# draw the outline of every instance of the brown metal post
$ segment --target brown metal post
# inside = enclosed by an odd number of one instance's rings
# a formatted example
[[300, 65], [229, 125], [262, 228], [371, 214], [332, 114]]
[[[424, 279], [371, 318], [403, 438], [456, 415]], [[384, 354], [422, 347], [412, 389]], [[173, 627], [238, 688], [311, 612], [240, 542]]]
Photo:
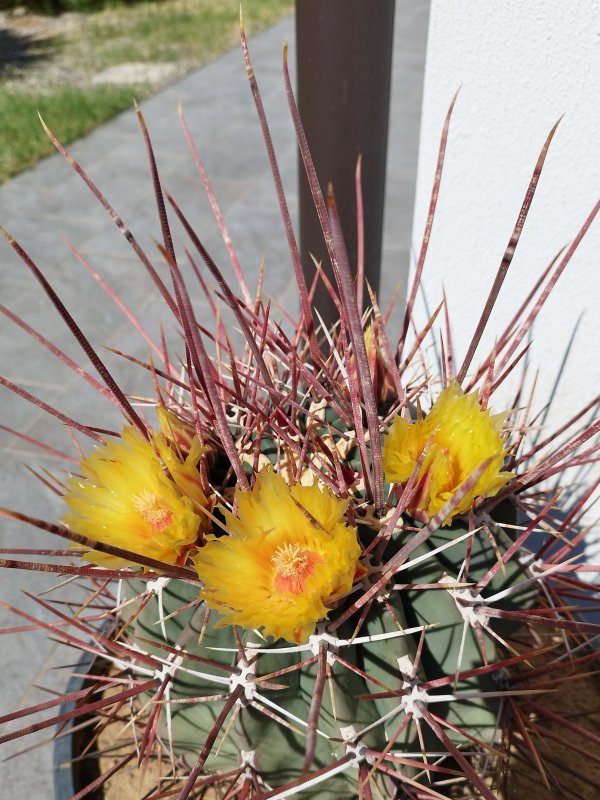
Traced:
[[[362, 184], [365, 238], [365, 277], [376, 290], [379, 282], [383, 220], [386, 156], [395, 0], [296, 0], [297, 72], [297, 89], [299, 109], [322, 190], [332, 183], [351, 265], [357, 267], [355, 168], [358, 156], [362, 154]], [[308, 285], [312, 283], [315, 271], [310, 254], [322, 262], [330, 278], [331, 271], [322, 234], [302, 164], [300, 163], [299, 192], [301, 257]], [[328, 323], [333, 322], [335, 310], [321, 281], [315, 299], [315, 305]]]

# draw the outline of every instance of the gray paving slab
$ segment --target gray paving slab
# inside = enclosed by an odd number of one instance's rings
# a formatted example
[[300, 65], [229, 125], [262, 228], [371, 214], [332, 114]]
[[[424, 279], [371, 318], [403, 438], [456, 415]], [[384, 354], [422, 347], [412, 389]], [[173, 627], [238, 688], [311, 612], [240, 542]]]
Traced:
[[[173, 194], [226, 274], [231, 277], [228, 259], [181, 132], [177, 110], [179, 100], [212, 181], [250, 286], [255, 286], [262, 257], [266, 265], [265, 290], [285, 307], [295, 312], [297, 305], [284, 233], [240, 53], [237, 48], [142, 103], [142, 108], [153, 140], [164, 185]], [[159, 318], [169, 321], [144, 270], [103, 209], [64, 160], [56, 154], [0, 187], [0, 222], [26, 247], [96, 345], [110, 345], [144, 357], [148, 348], [68, 250], [65, 238], [106, 278], [156, 336]], [[409, 257], [429, 2], [397, 1], [381, 297], [388, 298], [397, 282], [406, 276]], [[135, 114], [127, 111], [70, 148], [126, 222], [156, 265], [160, 264], [154, 244], [160, 233], [154, 208], [145, 154]], [[0, 373], [83, 422], [120, 427], [119, 414], [84, 383], [6, 319], [0, 317]], [[74, 658], [40, 634], [15, 634], [0, 637], [0, 714], [45, 698], [32, 684], [61, 688], [69, 670], [54, 670]], [[293, 63], [294, 25], [291, 17], [251, 41], [251, 51], [272, 131], [293, 218], [296, 213], [296, 148], [284, 94], [281, 65], [283, 42], [288, 39]], [[22, 462], [57, 469], [60, 461], [0, 431], [0, 504], [43, 517], [58, 519], [62, 511], [60, 500], [27, 475]], [[0, 301], [83, 364], [85, 359], [34, 280], [7, 244], [0, 243]], [[0, 797], [51, 797], [51, 750], [47, 744], [25, 757], [5, 762], [0, 770]], [[1, 423], [60, 447], [64, 440], [64, 427], [0, 386]], [[0, 571], [0, 598], [26, 612], [44, 616], [23, 590], [39, 592], [55, 581], [42, 574]], [[0, 547], [56, 546], [51, 537], [4, 520], [0, 528]], [[107, 354], [107, 362], [129, 391], [137, 390], [130, 371]], [[14, 616], [0, 608], [0, 627], [15, 625]], [[4, 757], [26, 745], [18, 741], [2, 748]], [[181, 249], [184, 239], [175, 222]]]

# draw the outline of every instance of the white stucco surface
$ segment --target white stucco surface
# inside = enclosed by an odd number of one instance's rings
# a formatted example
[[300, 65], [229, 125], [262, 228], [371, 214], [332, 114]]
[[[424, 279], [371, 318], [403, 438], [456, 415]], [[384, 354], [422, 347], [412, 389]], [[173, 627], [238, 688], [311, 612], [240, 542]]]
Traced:
[[[496, 333], [539, 273], [563, 245], [569, 243], [600, 196], [600, 4], [595, 0], [549, 0], [486, 2], [479, 0], [433, 0], [431, 10], [413, 240], [417, 251], [423, 231], [443, 121], [453, 94], [461, 87], [451, 126], [439, 201], [425, 271], [429, 305], [434, 306], [443, 279], [453, 316], [458, 356], [463, 355], [517, 217], [537, 156], [553, 123], [564, 114], [552, 144], [527, 222], [489, 330]], [[541, 367], [540, 401], [552, 385], [570, 333], [581, 316], [574, 347], [557, 393], [555, 414], [591, 398], [599, 390], [600, 364], [600, 216], [585, 238], [536, 324], [533, 362]]]
[[[443, 121], [453, 94], [460, 88], [451, 126], [437, 213], [425, 268], [425, 283], [428, 307], [434, 308], [441, 298], [441, 281], [447, 289], [458, 363], [464, 355], [515, 222], [540, 149], [553, 124], [564, 114], [553, 141], [524, 231], [485, 338], [488, 347], [543, 269], [562, 246], [569, 244], [600, 196], [600, 3], [596, 0], [532, 0], [526, 4], [519, 0], [432, 0], [424, 93], [413, 244], [417, 254], [426, 218]], [[549, 431], [600, 392], [600, 214], [558, 283], [535, 326], [531, 365], [539, 369], [537, 408], [555, 395], [546, 422]], [[578, 326], [570, 355], [554, 391], [561, 363], [574, 328]]]

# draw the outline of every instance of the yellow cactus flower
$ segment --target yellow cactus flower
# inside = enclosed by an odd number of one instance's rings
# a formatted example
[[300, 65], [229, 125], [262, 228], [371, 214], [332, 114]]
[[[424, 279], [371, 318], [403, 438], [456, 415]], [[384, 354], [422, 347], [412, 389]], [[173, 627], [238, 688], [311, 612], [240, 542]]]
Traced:
[[[89, 454], [80, 464], [81, 475], [69, 479], [65, 501], [71, 513], [65, 516], [65, 523], [76, 532], [102, 543], [120, 547], [168, 564], [183, 563], [190, 547], [195, 544], [199, 531], [208, 527], [208, 519], [199, 507], [209, 508], [211, 504], [201, 489], [197, 464], [204, 451], [197, 439], [192, 442], [189, 453], [183, 462], [161, 434], [154, 434], [150, 443], [134, 428], [125, 426], [118, 441], [109, 440]], [[90, 550], [85, 557], [92, 562], [118, 568], [129, 563], [122, 559]]]
[[454, 516], [468, 511], [477, 497], [492, 497], [513, 477], [512, 473], [501, 470], [507, 452], [501, 434], [505, 413], [494, 415], [480, 407], [477, 392], [466, 395], [457, 383], [453, 383], [442, 392], [426, 417], [412, 424], [398, 416], [394, 419], [388, 434], [384, 437], [383, 464], [386, 480], [402, 484], [407, 482], [428, 442], [429, 448], [419, 472], [417, 490], [408, 510], [414, 518], [426, 523], [437, 513], [475, 469], [488, 459], [492, 459], [480, 478], [443, 523], [448, 525]]
[[345, 517], [348, 501], [337, 499], [329, 489], [316, 483], [310, 486], [298, 484], [289, 485], [268, 466], [258, 474], [252, 491], [235, 491], [234, 513], [223, 510], [229, 535], [207, 537], [207, 542], [193, 558], [199, 577], [204, 583], [203, 595], [209, 606], [222, 614], [221, 625], [236, 624], [246, 628], [262, 628], [266, 634], [298, 643], [305, 641], [314, 630], [317, 622], [327, 616], [332, 601], [350, 590], [358, 564], [360, 551], [355, 528], [346, 524]]

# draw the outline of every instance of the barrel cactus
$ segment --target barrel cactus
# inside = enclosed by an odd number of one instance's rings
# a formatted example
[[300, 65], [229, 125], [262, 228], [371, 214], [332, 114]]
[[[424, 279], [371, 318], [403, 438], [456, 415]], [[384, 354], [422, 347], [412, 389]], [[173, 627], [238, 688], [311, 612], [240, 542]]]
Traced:
[[[568, 679], [574, 665], [594, 669], [587, 636], [599, 628], [574, 614], [572, 598], [587, 589], [576, 577], [570, 544], [594, 488], [584, 489], [559, 521], [555, 516], [557, 497], [547, 486], [548, 478], [597, 457], [599, 421], [579, 431], [575, 415], [560, 446], [530, 444], [527, 411], [508, 410], [495, 396], [512, 376], [516, 349], [534, 321], [526, 306], [480, 365], [472, 366], [474, 349], [492, 308], [488, 303], [461, 369], [454, 373], [450, 342], [444, 331], [437, 375], [428, 365], [428, 336], [436, 325], [435, 317], [411, 339], [412, 315], [427, 246], [423, 247], [398, 343], [392, 346], [374, 294], [365, 312], [349, 266], [333, 197], [322, 197], [304, 140], [298, 136], [338, 285], [330, 287], [341, 318], [331, 331], [319, 327], [288, 227], [302, 311], [291, 336], [273, 320], [268, 303], [252, 300], [242, 276], [239, 294], [226, 282], [174, 200], [162, 192], [153, 156], [151, 166], [164, 241], [159, 253], [171, 282], [170, 289], [115, 213], [114, 217], [154, 277], [186, 347], [180, 359], [156, 347], [152, 359], [137, 365], [151, 377], [154, 392], [143, 413], [127, 397], [23, 248], [8, 237], [75, 333], [125, 418], [121, 432], [109, 435], [62, 419], [94, 442], [82, 451], [63, 486], [65, 516], [52, 524], [9, 509], [2, 512], [70, 540], [77, 563], [55, 568], [91, 581], [94, 604], [103, 596], [106, 626], [55, 612], [75, 630], [53, 627], [53, 634], [102, 657], [112, 668], [75, 697], [75, 709], [32, 726], [37, 729], [97, 711], [99, 724], [127, 713], [143, 730], [124, 759], [76, 794], [83, 798], [136, 758], [144, 770], [155, 761], [159, 771], [152, 797], [189, 797], [215, 784], [222, 798], [389, 798], [500, 797], [515, 748], [554, 792], [565, 788], [533, 741], [545, 719], [531, 714], [537, 694]], [[243, 335], [242, 349], [236, 353], [212, 298], [217, 321], [211, 334], [195, 314], [192, 285], [184, 279], [165, 214], [166, 200], [177, 214]], [[509, 263], [525, 218], [520, 215], [502, 269]], [[32, 730], [29, 725], [2, 736], [4, 741]], [[94, 192], [97, 188], [56, 140]], [[539, 656], [551, 652], [551, 665], [539, 666]], [[594, 739], [578, 724], [577, 735]], [[534, 194], [527, 192], [525, 216]], [[300, 126], [292, 97], [292, 117]]]

